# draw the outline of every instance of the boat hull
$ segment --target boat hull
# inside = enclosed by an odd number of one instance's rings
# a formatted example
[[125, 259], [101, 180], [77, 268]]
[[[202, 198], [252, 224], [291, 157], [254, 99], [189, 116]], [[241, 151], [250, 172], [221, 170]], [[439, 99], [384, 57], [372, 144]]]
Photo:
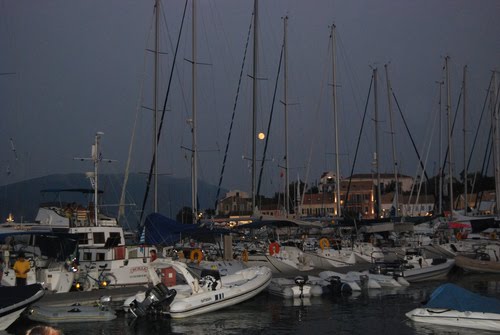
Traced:
[[421, 268], [415, 268], [403, 271], [403, 277], [410, 283], [414, 282], [418, 282], [430, 280], [436, 280], [446, 278], [448, 274], [455, 264], [455, 260], [451, 259], [447, 259], [446, 262], [439, 264], [425, 267]]
[[194, 294], [184, 298], [177, 296], [171, 304], [168, 313], [171, 318], [184, 318], [206, 313], [211, 312], [237, 304], [247, 300], [255, 296], [267, 288], [272, 278], [272, 273], [270, 269], [262, 266], [260, 273], [252, 280], [240, 285], [225, 286], [224, 288], [199, 294]]
[[500, 274], [500, 262], [496, 261], [489, 261], [477, 259], [467, 258], [469, 257], [459, 255], [455, 257], [455, 261], [457, 266], [465, 270], [470, 272], [487, 273], [491, 273]]
[[54, 306], [41, 306], [34, 306], [30, 307], [28, 317], [30, 320], [47, 323], [61, 323], [84, 322], [97, 322], [114, 320], [117, 316], [113, 311], [107, 309], [103, 309], [98, 306], [68, 306], [64, 307]]
[[406, 313], [407, 317], [416, 322], [420, 322], [439, 325], [471, 328], [484, 330], [497, 331], [500, 329], [500, 314], [476, 312], [460, 312], [455, 310], [422, 308], [418, 308]]
[[43, 287], [39, 284], [31, 284], [33, 285], [8, 287], [0, 287], [0, 295], [2, 298], [0, 309], [0, 330], [5, 330], [14, 322], [18, 319], [22, 312], [31, 304], [42, 298], [45, 293]]

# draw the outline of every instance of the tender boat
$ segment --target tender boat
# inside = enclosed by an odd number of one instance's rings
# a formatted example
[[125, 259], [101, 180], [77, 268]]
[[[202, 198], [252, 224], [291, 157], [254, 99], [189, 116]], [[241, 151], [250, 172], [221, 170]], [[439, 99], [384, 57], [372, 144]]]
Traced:
[[477, 251], [474, 257], [470, 257], [459, 255], [455, 257], [455, 261], [457, 266], [469, 272], [486, 273], [500, 273], [500, 245], [496, 244], [488, 244], [481, 249]]
[[66, 306], [58, 306], [34, 305], [29, 308], [28, 318], [31, 320], [36, 321], [53, 324], [58, 323], [87, 322], [98, 322], [114, 320], [117, 317], [114, 310], [109, 307], [111, 300], [110, 296], [105, 296], [100, 299], [99, 305], [93, 306], [85, 306], [77, 304]]
[[430, 280], [434, 280], [446, 278], [449, 272], [455, 266], [455, 260], [447, 258], [429, 258], [419, 252], [413, 253], [407, 252], [402, 259], [392, 262], [375, 263], [375, 265], [370, 269], [370, 273], [389, 275], [396, 277], [403, 277], [408, 283]]
[[322, 286], [315, 284], [311, 283], [301, 276], [298, 276], [293, 279], [289, 278], [273, 278], [266, 290], [271, 294], [285, 298], [307, 298], [313, 296], [321, 296], [323, 292]]
[[17, 320], [23, 311], [31, 304], [42, 298], [45, 292], [43, 286], [39, 284], [30, 284], [32, 285], [7, 287], [3, 286], [0, 287], [0, 330], [4, 330]]
[[493, 298], [485, 297], [462, 288], [453, 284], [448, 283], [438, 287], [431, 295], [430, 299], [423, 307], [417, 308], [407, 313], [406, 316], [414, 321], [434, 324], [439, 325], [461, 327], [471, 328], [494, 331], [500, 331], [500, 300]]
[[125, 301], [124, 308], [138, 317], [154, 314], [167, 315], [173, 318], [183, 318], [214, 311], [240, 303], [249, 299], [266, 289], [272, 278], [272, 273], [270, 269], [264, 266], [253, 266], [221, 277], [218, 271], [204, 271], [200, 278], [182, 262], [166, 259], [158, 259], [150, 263], [150, 276], [155, 284], [153, 288], [143, 293], [141, 292]]

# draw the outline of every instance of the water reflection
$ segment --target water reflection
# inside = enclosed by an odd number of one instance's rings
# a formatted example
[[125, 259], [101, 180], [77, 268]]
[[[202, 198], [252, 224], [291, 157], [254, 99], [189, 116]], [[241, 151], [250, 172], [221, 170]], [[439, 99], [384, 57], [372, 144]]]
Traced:
[[[63, 324], [59, 326], [65, 334], [74, 335], [94, 334], [107, 335], [197, 334], [307, 334], [312, 332], [323, 334], [405, 334], [448, 335], [453, 334], [466, 335], [470, 334], [491, 335], [492, 332], [414, 323], [406, 318], [405, 313], [421, 305], [442, 282], [432, 282], [416, 283], [406, 287], [395, 289], [382, 289], [366, 291], [343, 297], [325, 296], [294, 300], [277, 297], [264, 292], [244, 303], [222, 310], [185, 319], [173, 320], [167, 318], [149, 319], [136, 319], [120, 314], [116, 320], [109, 322]], [[464, 275], [451, 278], [451, 281], [465, 288], [484, 295], [500, 298], [500, 275]], [[23, 330], [34, 323], [24, 320], [17, 323], [17, 328], [9, 329], [9, 334], [23, 334]]]

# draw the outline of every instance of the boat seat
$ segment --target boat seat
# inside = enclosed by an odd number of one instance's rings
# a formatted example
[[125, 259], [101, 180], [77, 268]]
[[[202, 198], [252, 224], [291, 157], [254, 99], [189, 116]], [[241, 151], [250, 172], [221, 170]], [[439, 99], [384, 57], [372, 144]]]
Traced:
[[217, 270], [207, 269], [203, 269], [201, 272], [201, 278], [202, 278], [206, 276], [211, 276], [215, 278], [216, 280], [220, 280], [221, 279], [220, 272]]

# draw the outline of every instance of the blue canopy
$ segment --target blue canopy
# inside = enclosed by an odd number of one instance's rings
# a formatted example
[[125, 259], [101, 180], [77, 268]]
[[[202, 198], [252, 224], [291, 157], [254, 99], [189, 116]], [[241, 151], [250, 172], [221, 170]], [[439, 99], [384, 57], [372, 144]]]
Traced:
[[188, 236], [200, 240], [208, 238], [213, 239], [215, 235], [226, 234], [231, 233], [227, 230], [223, 229], [212, 229], [200, 226], [196, 224], [183, 224], [157, 213], [151, 213], [146, 217], [143, 231], [142, 233], [144, 237], [143, 242], [149, 245], [173, 245], [182, 239]]
[[500, 314], [500, 300], [483, 296], [469, 291], [456, 285], [449, 283], [440, 286], [432, 293], [429, 302], [424, 306], [427, 308], [442, 308], [455, 310], [463, 312], [469, 311], [474, 312], [495, 313]]

